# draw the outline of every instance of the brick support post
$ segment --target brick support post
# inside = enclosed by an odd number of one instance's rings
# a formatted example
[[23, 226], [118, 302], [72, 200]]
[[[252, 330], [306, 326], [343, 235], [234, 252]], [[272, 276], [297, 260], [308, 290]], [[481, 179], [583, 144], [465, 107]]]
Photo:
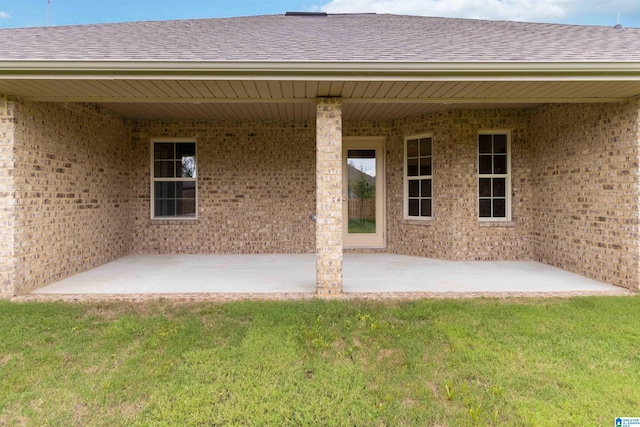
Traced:
[[12, 102], [0, 94], [0, 298], [9, 298], [15, 294], [15, 267], [14, 248], [15, 218], [14, 214], [15, 206], [14, 177], [15, 168], [14, 149], [14, 138], [15, 120]]
[[[635, 152], [635, 169], [634, 180], [636, 184], [635, 189], [635, 193], [633, 198], [636, 205], [635, 219], [640, 221], [640, 96], [632, 98], [631, 104], [635, 106], [636, 116], [635, 124], [632, 128], [634, 144], [636, 149]], [[640, 291], [640, 227], [636, 224], [635, 231], [636, 273], [636, 278], [635, 283], [626, 286], [631, 290], [636, 291]]]
[[317, 185], [316, 194], [317, 217], [316, 228], [316, 291], [318, 296], [325, 297], [337, 296], [342, 293], [342, 261], [343, 257], [342, 198], [342, 106], [340, 98], [318, 98], [317, 103], [316, 128], [316, 181]]

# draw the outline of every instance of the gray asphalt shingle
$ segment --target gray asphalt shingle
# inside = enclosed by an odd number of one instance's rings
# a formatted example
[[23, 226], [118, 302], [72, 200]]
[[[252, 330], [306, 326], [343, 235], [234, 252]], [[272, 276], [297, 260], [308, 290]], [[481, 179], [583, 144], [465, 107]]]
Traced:
[[629, 28], [622, 30], [606, 27], [475, 20], [374, 14], [346, 14], [321, 17], [273, 15], [248, 17], [124, 23], [13, 29], [0, 29], [0, 60], [76, 60], [191, 61], [310, 61], [454, 62], [533, 61], [539, 62], [640, 61], [640, 29]]

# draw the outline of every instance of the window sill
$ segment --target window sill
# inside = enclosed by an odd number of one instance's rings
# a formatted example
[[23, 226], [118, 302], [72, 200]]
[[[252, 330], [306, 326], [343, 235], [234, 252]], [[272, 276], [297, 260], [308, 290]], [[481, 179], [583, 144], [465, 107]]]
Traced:
[[516, 226], [516, 222], [512, 221], [508, 221], [504, 220], [505, 221], [479, 221], [479, 226], [482, 227], [514, 227]]
[[191, 225], [198, 221], [198, 218], [150, 218], [149, 221], [150, 223], [158, 225], [178, 225], [182, 224], [187, 225]]

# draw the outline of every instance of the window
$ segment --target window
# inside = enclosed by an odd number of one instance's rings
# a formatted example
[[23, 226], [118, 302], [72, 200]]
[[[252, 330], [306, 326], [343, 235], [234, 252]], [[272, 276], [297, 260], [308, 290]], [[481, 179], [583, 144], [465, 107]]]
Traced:
[[418, 136], [405, 138], [404, 186], [405, 192], [405, 218], [410, 219], [427, 219], [432, 218], [432, 136]]
[[510, 132], [481, 132], [478, 136], [478, 179], [479, 213], [480, 220], [510, 220], [511, 213], [510, 198]]
[[151, 208], [151, 217], [157, 219], [181, 219], [196, 218], [197, 185], [196, 176], [196, 143], [192, 141], [163, 141], [152, 141], [151, 188], [152, 199]]

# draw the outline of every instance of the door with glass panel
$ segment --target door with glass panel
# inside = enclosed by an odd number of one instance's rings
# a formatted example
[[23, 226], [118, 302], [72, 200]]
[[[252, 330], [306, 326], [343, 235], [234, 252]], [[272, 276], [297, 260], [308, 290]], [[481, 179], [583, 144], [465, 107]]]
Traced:
[[342, 191], [343, 209], [343, 247], [348, 248], [385, 248], [385, 211], [384, 160], [384, 138], [364, 138], [344, 138], [343, 143], [343, 187]]

